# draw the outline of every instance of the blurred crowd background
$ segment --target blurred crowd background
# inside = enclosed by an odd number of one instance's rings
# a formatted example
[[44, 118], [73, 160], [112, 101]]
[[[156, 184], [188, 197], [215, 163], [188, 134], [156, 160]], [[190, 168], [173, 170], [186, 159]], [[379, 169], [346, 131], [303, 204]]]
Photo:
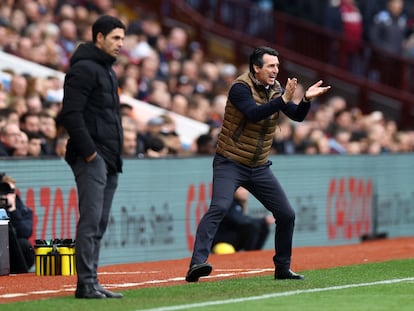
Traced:
[[[220, 129], [225, 107], [229, 85], [241, 73], [248, 70], [248, 64], [237, 65], [209, 57], [200, 43], [193, 40], [183, 27], [175, 26], [167, 29], [161, 25], [156, 16], [149, 13], [135, 18], [118, 9], [115, 1], [105, 0], [2, 0], [0, 6], [0, 50], [44, 66], [63, 72], [68, 69], [71, 54], [80, 42], [91, 40], [90, 27], [99, 15], [107, 14], [119, 17], [128, 26], [123, 50], [114, 67], [119, 83], [119, 94], [162, 108], [164, 112], [143, 122], [139, 111], [126, 102], [120, 103], [123, 117], [124, 141], [123, 156], [130, 158], [193, 156], [214, 154], [216, 140]], [[380, 111], [364, 114], [341, 96], [331, 93], [321, 101], [313, 102], [311, 112], [303, 123], [293, 122], [281, 116], [279, 125], [274, 135], [273, 154], [374, 154], [414, 152], [414, 130], [401, 130], [396, 122], [390, 119]], [[55, 76], [43, 77], [16, 72], [11, 68], [5, 68], [0, 72], [10, 78], [0, 80], [0, 157], [64, 157], [67, 135], [56, 123], [56, 117], [60, 110], [63, 93], [63, 81]], [[269, 9], [286, 11], [301, 16], [307, 8], [309, 14], [303, 16], [341, 33], [346, 32], [354, 41], [367, 40], [408, 57], [414, 54], [414, 36], [413, 1], [394, 0], [380, 1], [339, 0], [335, 1], [311, 1], [323, 6], [321, 11], [298, 5], [307, 1], [249, 1], [254, 5]], [[189, 145], [183, 144], [176, 130], [176, 121], [171, 112], [208, 125], [209, 130], [201, 134]], [[299, 84], [294, 101], [300, 102], [307, 86]], [[283, 86], [286, 81], [280, 81]]]

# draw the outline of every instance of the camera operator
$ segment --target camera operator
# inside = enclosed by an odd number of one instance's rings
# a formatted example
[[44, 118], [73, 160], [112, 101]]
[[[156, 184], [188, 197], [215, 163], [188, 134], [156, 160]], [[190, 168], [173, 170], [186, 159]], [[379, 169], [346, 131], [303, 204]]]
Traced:
[[5, 209], [10, 220], [9, 227], [9, 241], [10, 263], [10, 273], [26, 273], [33, 266], [35, 258], [34, 248], [29, 239], [32, 234], [33, 222], [33, 213], [22, 201], [15, 191], [15, 180], [11, 177], [4, 174], [0, 174], [0, 207]]

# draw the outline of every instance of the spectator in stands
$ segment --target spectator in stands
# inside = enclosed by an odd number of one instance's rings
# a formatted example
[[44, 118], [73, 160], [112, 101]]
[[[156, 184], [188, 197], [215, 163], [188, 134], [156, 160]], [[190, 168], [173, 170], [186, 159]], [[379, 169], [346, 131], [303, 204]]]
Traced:
[[140, 158], [143, 157], [155, 158], [164, 157], [168, 155], [169, 151], [167, 146], [162, 138], [162, 134], [163, 128], [166, 124], [165, 118], [160, 116], [149, 119], [146, 125], [146, 130], [138, 134], [138, 153]]
[[18, 113], [15, 110], [11, 109], [7, 109], [9, 110], [8, 119], [8, 123], [19, 124], [19, 117]]
[[[321, 134], [323, 135], [315, 135], [317, 136], [315, 140], [314, 140], [317, 146], [318, 153], [327, 155], [331, 154], [331, 149], [329, 145], [329, 140], [327, 136], [322, 133]], [[312, 137], [312, 133], [310, 136]], [[319, 131], [318, 132], [319, 134]]]
[[329, 144], [331, 151], [332, 154], [343, 154], [347, 153], [348, 149], [348, 146], [351, 140], [352, 134], [348, 129], [344, 128], [336, 128], [335, 132], [334, 132], [332, 137], [329, 140]]
[[132, 76], [126, 75], [124, 75], [118, 79], [119, 83], [120, 93], [126, 96], [128, 96], [132, 98], [136, 98], [138, 94], [139, 84], [138, 86], [138, 81]]
[[163, 125], [160, 132], [160, 137], [168, 150], [168, 155], [175, 156], [183, 155], [184, 152], [181, 140], [176, 130], [176, 122], [174, 118], [168, 114], [164, 114], [160, 116], [164, 121]]
[[78, 39], [77, 32], [77, 27], [74, 20], [69, 19], [65, 19], [60, 22], [59, 27], [59, 34], [58, 43], [60, 47], [60, 62], [63, 71], [66, 71], [69, 65], [70, 58], [74, 51], [76, 47], [78, 42], [77, 37]]
[[134, 158], [138, 157], [137, 147], [138, 139], [137, 133], [138, 132], [129, 130], [127, 131], [123, 130], [123, 143], [122, 156], [127, 157]]
[[237, 68], [232, 64], [226, 63], [219, 65], [219, 75], [217, 83], [220, 85], [219, 92], [223, 92], [225, 93], [230, 88], [231, 84], [237, 76], [238, 74]]
[[359, 54], [363, 38], [363, 19], [360, 11], [355, 1], [356, 0], [342, 0], [336, 1], [330, 1], [325, 8], [324, 25], [325, 27], [334, 31], [342, 35], [344, 40], [345, 41], [340, 41], [339, 50], [335, 45], [332, 51], [332, 57], [339, 57], [335, 63], [356, 73], [361, 67], [360, 58]]
[[170, 60], [174, 59], [181, 61], [185, 60], [187, 57], [188, 35], [186, 31], [182, 28], [177, 26], [170, 29], [168, 35], [167, 47], [164, 55], [165, 59]]
[[0, 84], [0, 110], [3, 109], [8, 108], [9, 104], [8, 99], [8, 95], [7, 91], [5, 87], [1, 82]]
[[[152, 84], [152, 88], [148, 97], [148, 102], [154, 105], [164, 109], [168, 111], [169, 110], [171, 109], [171, 93], [169, 92], [165, 83], [160, 81], [154, 80]], [[164, 85], [161, 88], [160, 84]]]
[[0, 51], [2, 51], [6, 49], [10, 44], [10, 39], [14, 37], [10, 34], [14, 32], [10, 29], [10, 23], [4, 17], [0, 16]]
[[189, 107], [189, 98], [183, 94], [177, 93], [173, 95], [171, 101], [171, 111], [181, 115], [183, 116], [187, 116], [187, 114]]
[[26, 105], [28, 109], [28, 111], [34, 113], [38, 113], [38, 114], [42, 112], [43, 108], [42, 98], [38, 92], [32, 92], [26, 96]]
[[28, 112], [20, 116], [19, 123], [20, 129], [26, 132], [40, 132], [40, 118], [38, 113]]
[[123, 298], [122, 294], [109, 291], [100, 285], [98, 279], [98, 263], [102, 238], [107, 228], [112, 202], [118, 183], [118, 175], [122, 170], [122, 164], [121, 155], [123, 138], [117, 82], [112, 67], [121, 50], [125, 36], [125, 25], [117, 18], [107, 15], [103, 15], [96, 20], [92, 26], [93, 41], [82, 44], [77, 48], [70, 61], [71, 65], [65, 79], [63, 105], [59, 119], [60, 123], [66, 130], [70, 137], [67, 146], [66, 159], [74, 174], [78, 190], [79, 212], [75, 246], [76, 252], [77, 286], [75, 293], [75, 298]]
[[22, 157], [23, 157], [28, 155], [28, 145], [29, 141], [28, 140], [28, 136], [25, 132], [21, 131], [20, 130], [20, 135], [17, 145], [16, 143], [16, 147], [13, 153], [13, 156]]
[[176, 92], [185, 96], [189, 97], [193, 95], [195, 91], [196, 83], [196, 81], [191, 80], [188, 76], [181, 74], [178, 78], [176, 86]]
[[60, 158], [64, 159], [66, 152], [66, 147], [69, 137], [66, 132], [63, 133], [59, 133], [57, 136], [55, 145], [54, 150], [54, 155]]
[[20, 96], [18, 97], [14, 97], [10, 99], [10, 102], [9, 107], [18, 114], [19, 118], [28, 111], [28, 109], [26, 104], [26, 100], [24, 97], [20, 97]]
[[20, 74], [14, 74], [12, 77], [10, 82], [9, 95], [12, 98], [17, 96], [18, 97], [25, 97], [26, 95], [26, 91], [28, 86], [28, 82], [25, 76], [24, 76]]
[[196, 152], [195, 150], [196, 155], [210, 155], [210, 156], [215, 154], [216, 146], [216, 142], [212, 136], [211, 134], [207, 133], [205, 134], [201, 134], [201, 135], [197, 137], [196, 142]]
[[234, 247], [235, 251], [247, 250], [258, 250], [262, 249], [270, 231], [269, 226], [275, 223], [274, 217], [270, 215], [261, 217], [254, 217], [247, 214], [249, 193], [244, 187], [239, 187], [234, 194], [234, 199], [230, 207], [222, 221], [219, 225], [212, 244], [213, 245], [212, 249], [214, 253], [214, 246], [219, 243], [228, 243]]
[[387, 0], [358, 0], [358, 6], [360, 10], [363, 20], [363, 37], [365, 41], [369, 41], [370, 34], [369, 34], [372, 21], [374, 16], [385, 7], [385, 4]]
[[223, 94], [219, 94], [215, 96], [214, 97], [212, 101], [209, 119], [207, 123], [210, 124], [214, 123], [215, 125], [220, 126], [221, 126], [223, 121], [226, 103], [227, 101], [227, 96]]
[[18, 146], [20, 138], [20, 132], [21, 132], [19, 127], [17, 124], [8, 122], [0, 129], [0, 156], [12, 156], [14, 151]]
[[45, 155], [53, 155], [55, 147], [57, 132], [56, 122], [55, 118], [46, 112], [44, 112], [39, 115], [39, 121], [40, 121], [39, 125], [40, 133], [42, 134], [43, 138], [42, 150]]
[[292, 141], [295, 151], [295, 153], [299, 154], [303, 154], [304, 152], [305, 147], [305, 143], [307, 140], [311, 131], [311, 124], [308, 122], [300, 122], [302, 123], [298, 123], [293, 126]]
[[27, 132], [28, 138], [28, 151], [27, 156], [36, 157], [43, 155], [43, 151], [42, 147], [43, 143], [43, 136], [39, 133], [41, 132]]
[[10, 113], [11, 110], [7, 108], [2, 108], [4, 109], [0, 109], [0, 129], [2, 129], [8, 122], [8, 117]]
[[279, 123], [279, 127], [275, 130], [271, 153], [274, 154], [296, 154], [296, 149], [295, 145], [293, 141], [293, 137], [294, 127], [290, 120], [286, 118], [282, 118], [281, 122]]
[[311, 106], [310, 101], [328, 91], [330, 86], [322, 87], [322, 81], [317, 82], [307, 89], [299, 106], [291, 101], [297, 84], [297, 78], [289, 78], [284, 89], [276, 79], [279, 72], [280, 65], [277, 51], [268, 47], [258, 47], [251, 54], [249, 60], [250, 71], [239, 76], [230, 89], [222, 128], [219, 136], [213, 168], [213, 187], [210, 207], [201, 220], [197, 229], [193, 252], [186, 278], [186, 282], [197, 282], [199, 278], [211, 274], [212, 266], [206, 262], [209, 255], [216, 230], [230, 207], [234, 196], [234, 192], [239, 186], [243, 186], [253, 194], [272, 213], [276, 221], [274, 266], [275, 264], [275, 279], [303, 279], [304, 277], [290, 270], [291, 254], [295, 213], [288, 200], [283, 190], [270, 168], [271, 163], [268, 158], [280, 111], [293, 120], [303, 121]]
[[1, 199], [5, 200], [3, 208], [5, 208], [9, 218], [10, 218], [9, 229], [9, 242], [10, 264], [10, 273], [27, 273], [34, 264], [35, 254], [33, 246], [29, 240], [32, 234], [33, 226], [33, 213], [23, 202], [18, 194], [16, 194], [16, 182], [12, 177], [1, 173], [0, 176], [0, 195]]
[[381, 11], [374, 16], [373, 21], [370, 27], [370, 40], [372, 44], [379, 48], [395, 54], [401, 55], [407, 31], [407, 17], [404, 12], [404, 0], [388, 0], [387, 2], [386, 9]]
[[144, 101], [148, 101], [149, 96], [151, 88], [151, 84], [153, 80], [157, 78], [157, 76], [159, 69], [159, 58], [157, 54], [153, 53], [151, 55], [146, 57], [142, 59], [139, 65], [139, 86], [138, 91], [137, 98]]
[[211, 113], [210, 101], [205, 96], [198, 94], [192, 96], [189, 102], [189, 105], [187, 111], [187, 117], [189, 117], [194, 120], [204, 123], [205, 123], [209, 122]]

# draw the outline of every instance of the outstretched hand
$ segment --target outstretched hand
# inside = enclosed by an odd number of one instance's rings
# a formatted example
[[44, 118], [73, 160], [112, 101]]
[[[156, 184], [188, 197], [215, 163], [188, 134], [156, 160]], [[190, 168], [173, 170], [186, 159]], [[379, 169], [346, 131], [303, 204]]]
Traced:
[[305, 99], [310, 101], [311, 100], [327, 92], [331, 87], [332, 86], [325, 86], [323, 87], [321, 86], [323, 82], [324, 81], [320, 80], [308, 88], [305, 93]]

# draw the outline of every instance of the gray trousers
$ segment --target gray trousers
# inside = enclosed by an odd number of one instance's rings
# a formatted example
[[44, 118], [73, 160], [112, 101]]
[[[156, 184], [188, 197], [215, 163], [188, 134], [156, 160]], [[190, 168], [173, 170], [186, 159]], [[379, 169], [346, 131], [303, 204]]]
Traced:
[[110, 214], [111, 207], [118, 181], [118, 174], [108, 174], [106, 165], [104, 159], [98, 154], [96, 158], [87, 164], [83, 159], [79, 158], [71, 166], [76, 182], [78, 195], [79, 217], [77, 225], [76, 239], [75, 243], [77, 276], [79, 285], [85, 284], [98, 283], [97, 272], [101, 243], [102, 238], [106, 230]]
[[285, 193], [278, 181], [270, 169], [271, 162], [259, 167], [251, 168], [243, 165], [219, 155], [216, 155], [213, 162], [213, 181], [212, 200], [209, 208], [202, 218], [197, 229], [196, 237], [191, 260], [189, 265], [205, 263], [210, 253], [212, 243], [219, 225], [230, 207], [233, 200], [235, 190], [240, 186], [244, 187], [262, 203], [264, 207], [272, 213], [276, 220], [275, 240], [275, 255], [273, 258], [274, 266], [282, 270], [290, 268], [295, 217], [295, 213], [289, 202]]

